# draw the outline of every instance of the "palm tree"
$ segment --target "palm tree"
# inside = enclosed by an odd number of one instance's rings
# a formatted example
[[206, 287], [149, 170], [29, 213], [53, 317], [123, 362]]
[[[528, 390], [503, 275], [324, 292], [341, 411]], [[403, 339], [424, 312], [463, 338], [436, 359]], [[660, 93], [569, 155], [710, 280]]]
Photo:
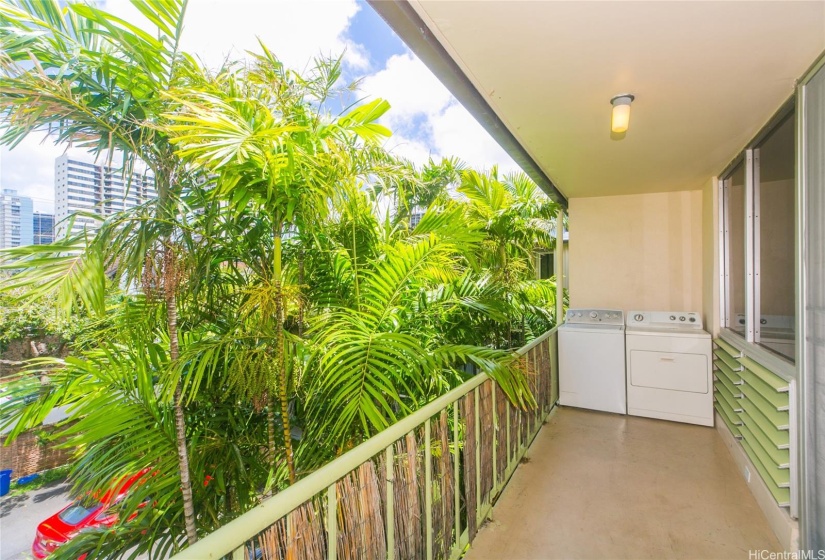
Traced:
[[[120, 150], [124, 155], [124, 174], [130, 176], [138, 159], [146, 163], [153, 173], [159, 197], [153, 204], [153, 217], [138, 217], [129, 235], [113, 226], [103, 228], [95, 238], [73, 237], [33, 252], [20, 251], [7, 254], [14, 267], [28, 269], [14, 284], [40, 285], [36, 292], [59, 289], [67, 306], [77, 299], [100, 315], [103, 313], [104, 270], [116, 271], [124, 285], [134, 285], [143, 277], [159, 269], [152, 288], [165, 308], [170, 362], [179, 359], [178, 310], [178, 290], [182, 272], [176, 231], [181, 188], [188, 176], [166, 134], [159, 126], [163, 114], [173, 110], [175, 101], [161, 94], [182, 80], [181, 68], [195, 66], [194, 60], [178, 51], [187, 0], [134, 0], [134, 4], [157, 31], [155, 36], [90, 5], [72, 3], [64, 10], [57, 0], [4, 2], [0, 3], [0, 62], [2, 66], [0, 107], [3, 117], [1, 143], [13, 146], [33, 131], [49, 129], [57, 142], [85, 148], [98, 154]], [[178, 389], [174, 403], [178, 463], [188, 539], [191, 544], [197, 540], [184, 417]]]
[[509, 307], [506, 337], [499, 336], [499, 344], [513, 345], [513, 323], [518, 324], [523, 334], [527, 315], [544, 317], [543, 326], [549, 328], [556, 295], [556, 285], [551, 281], [540, 281], [535, 279], [532, 259], [536, 249], [552, 250], [556, 245], [552, 234], [553, 220], [558, 208], [524, 173], [516, 173], [500, 178], [495, 167], [487, 173], [480, 173], [472, 170], [464, 172], [458, 192], [465, 196], [469, 215], [484, 223], [486, 238], [478, 258], [492, 272], [503, 289], [502, 297]]
[[[250, 66], [227, 70], [214, 77], [201, 74], [199, 87], [175, 90], [172, 95], [183, 109], [167, 116], [174, 123], [168, 127], [181, 156], [214, 174], [217, 184], [211, 196], [224, 202], [228, 211], [238, 216], [255, 214], [257, 222], [266, 224], [272, 239], [271, 252], [265, 253], [271, 264], [249, 263], [249, 253], [236, 258], [255, 271], [255, 289], [241, 308], [242, 316], [255, 316], [255, 321], [247, 321], [257, 332], [257, 339], [269, 340], [269, 349], [275, 361], [273, 380], [279, 406], [286, 460], [290, 484], [296, 480], [289, 408], [290, 386], [288, 356], [295, 356], [295, 345], [287, 345], [286, 308], [301, 299], [299, 286], [285, 284], [283, 249], [284, 234], [304, 231], [326, 212], [335, 187], [369, 171], [369, 146], [360, 146], [359, 141], [375, 145], [375, 140], [390, 133], [375, 122], [390, 106], [381, 99], [352, 108], [345, 114], [334, 118], [324, 112], [324, 105], [340, 76], [340, 60], [318, 62], [309, 79], [287, 70], [262, 44], [263, 54], [256, 56]], [[272, 389], [273, 382], [266, 386], [257, 388], [263, 391]]]
[[[83, 492], [149, 467], [150, 480], [124, 504], [123, 519], [138, 511], [135, 525], [119, 525], [113, 533], [86, 533], [58, 553], [70, 558], [90, 546], [109, 557], [132, 545], [161, 554], [243, 512], [277, 487], [381, 429], [466, 377], [460, 367], [469, 360], [495, 377], [516, 405], [527, 408], [534, 402], [515, 358], [488, 334], [518, 317], [542, 313], [546, 294], [526, 280], [526, 255], [542, 238], [543, 202], [536, 202], [529, 182], [465, 173], [467, 202], [452, 201], [443, 191], [456, 179], [459, 162], [433, 164], [422, 173], [392, 159], [377, 144], [390, 132], [376, 122], [390, 106], [379, 99], [332, 114], [341, 61], [320, 61], [308, 77], [286, 70], [262, 44], [262, 55], [210, 75], [177, 49], [185, 3], [173, 0], [134, 3], [158, 29], [157, 38], [92, 6], [23, 1], [0, 4], [0, 28], [3, 143], [14, 144], [31, 132], [53, 124], [59, 141], [76, 143], [99, 153], [119, 149], [126, 153], [126, 174], [139, 157], [153, 170], [160, 198], [106, 220], [96, 236], [70, 235], [52, 245], [11, 250], [2, 255], [4, 266], [21, 271], [1, 288], [27, 288], [29, 297], [57, 291], [64, 308], [80, 305], [100, 317], [67, 360], [34, 361], [32, 371], [48, 370], [52, 383], [45, 388], [24, 379], [20, 389], [39, 396], [38, 402], [0, 417], [17, 432], [37, 425], [55, 405], [71, 405], [74, 423], [62, 434], [85, 451], [74, 469]], [[377, 218], [376, 184], [403, 184], [428, 208], [418, 225], [413, 228]], [[106, 302], [105, 289], [111, 283], [143, 291]], [[281, 423], [284, 462], [276, 461], [276, 414]], [[140, 501], [150, 495], [163, 507], [139, 510]], [[306, 435], [296, 447], [291, 436], [296, 420]], [[28, 57], [39, 62], [33, 67], [17, 64]]]

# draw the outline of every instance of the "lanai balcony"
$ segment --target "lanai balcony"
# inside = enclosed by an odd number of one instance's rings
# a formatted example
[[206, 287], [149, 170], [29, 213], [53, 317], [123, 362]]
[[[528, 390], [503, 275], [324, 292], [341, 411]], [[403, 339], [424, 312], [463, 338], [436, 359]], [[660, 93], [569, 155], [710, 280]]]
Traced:
[[[176, 555], [179, 559], [232, 558], [564, 558], [766, 558], [769, 552], [825, 549], [823, 353], [825, 181], [821, 155], [825, 152], [825, 5], [821, 2], [611, 2], [596, 5], [584, 2], [423, 2], [411, 0], [371, 4], [538, 184], [570, 212], [569, 271], [557, 269], [555, 276], [569, 280], [570, 307], [695, 311], [714, 339], [714, 428], [558, 407], [558, 336], [554, 329], [519, 351], [537, 403], [535, 410], [515, 409], [492, 380], [479, 375]], [[625, 92], [634, 95], [628, 132], [611, 133], [609, 99]]]
[[784, 549], [743, 477], [735, 459], [737, 442], [728, 433], [710, 428], [557, 406], [557, 333], [554, 329], [519, 351], [537, 401], [537, 409], [522, 412], [513, 407], [493, 381], [482, 374], [433, 402], [180, 553], [176, 559], [343, 558], [469, 558], [749, 558], [750, 551], [780, 552]]

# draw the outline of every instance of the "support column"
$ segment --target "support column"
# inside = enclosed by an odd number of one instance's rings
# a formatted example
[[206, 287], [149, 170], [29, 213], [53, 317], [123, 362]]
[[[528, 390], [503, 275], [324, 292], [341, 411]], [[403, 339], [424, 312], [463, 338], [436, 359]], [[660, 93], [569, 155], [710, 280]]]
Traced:
[[564, 210], [559, 208], [556, 219], [555, 231], [556, 235], [556, 243], [554, 259], [554, 272], [556, 280], [556, 324], [559, 325], [563, 322], [564, 305], [563, 301], [564, 279], [564, 251], [563, 230]]

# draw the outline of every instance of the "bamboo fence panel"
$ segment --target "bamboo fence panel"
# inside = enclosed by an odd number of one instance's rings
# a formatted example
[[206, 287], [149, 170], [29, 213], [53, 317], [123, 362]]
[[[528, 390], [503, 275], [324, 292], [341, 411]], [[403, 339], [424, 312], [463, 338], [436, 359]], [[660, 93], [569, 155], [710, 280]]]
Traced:
[[475, 415], [475, 395], [473, 391], [461, 398], [460, 416], [463, 420], [464, 434], [464, 447], [462, 457], [463, 461], [464, 497], [466, 523], [470, 542], [474, 540], [477, 530], [476, 458], [476, 432], [474, 419]]
[[450, 432], [447, 411], [443, 410], [434, 423], [432, 451], [433, 495], [433, 558], [448, 558], [455, 537], [454, 532], [454, 498], [456, 490], [454, 476], [454, 460], [450, 449], [449, 440]]
[[246, 560], [312, 560], [327, 557], [327, 546], [325, 533], [322, 521], [323, 515], [320, 500], [316, 498], [307, 502], [265, 530], [245, 548], [244, 553]]
[[424, 541], [423, 510], [421, 464], [416, 434], [411, 432], [406, 437], [395, 444], [394, 489], [395, 557], [400, 560], [413, 560], [424, 557]]

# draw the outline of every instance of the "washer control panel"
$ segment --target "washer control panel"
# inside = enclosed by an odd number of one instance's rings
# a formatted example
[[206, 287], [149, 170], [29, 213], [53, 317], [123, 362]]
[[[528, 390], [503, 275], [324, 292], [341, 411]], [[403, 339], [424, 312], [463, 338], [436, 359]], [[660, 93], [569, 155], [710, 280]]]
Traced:
[[619, 310], [591, 309], [568, 309], [566, 316], [566, 322], [573, 324], [597, 324], [624, 325], [624, 315], [623, 311]]
[[702, 330], [703, 327], [700, 313], [693, 312], [675, 311], [664, 312], [660, 311], [630, 311], [627, 317], [627, 326], [640, 326], [658, 328], [670, 328]]

